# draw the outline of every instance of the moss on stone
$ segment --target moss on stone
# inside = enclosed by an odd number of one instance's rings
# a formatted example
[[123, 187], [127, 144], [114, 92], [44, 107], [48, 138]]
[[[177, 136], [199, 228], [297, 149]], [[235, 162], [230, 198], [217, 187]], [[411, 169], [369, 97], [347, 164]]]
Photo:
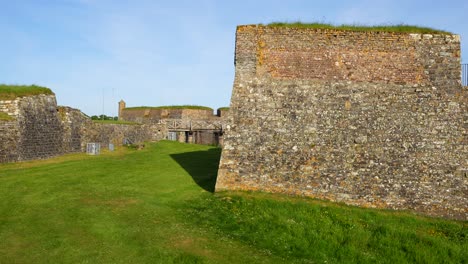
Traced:
[[426, 27], [417, 26], [413, 25], [402, 24], [392, 25], [376, 25], [372, 26], [356, 24], [349, 25], [347, 24], [337, 25], [322, 23], [314, 22], [316, 23], [309, 23], [295, 22], [291, 23], [283, 22], [274, 22], [265, 26], [272, 27], [304, 28], [321, 29], [339, 30], [352, 31], [363, 31], [384, 32], [407, 33], [434, 34], [444, 34], [448, 35], [453, 33], [447, 31]]
[[43, 94], [48, 95], [54, 95], [54, 94], [49, 88], [33, 85], [12, 85], [0, 84], [0, 100], [11, 100], [15, 99], [19, 97], [23, 97], [27, 96]]

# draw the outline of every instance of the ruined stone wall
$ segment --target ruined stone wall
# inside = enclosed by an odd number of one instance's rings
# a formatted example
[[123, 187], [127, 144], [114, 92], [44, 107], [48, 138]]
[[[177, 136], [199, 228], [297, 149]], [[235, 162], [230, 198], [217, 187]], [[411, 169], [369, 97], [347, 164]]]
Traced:
[[121, 146], [125, 138], [130, 143], [139, 143], [145, 141], [156, 141], [164, 138], [167, 133], [164, 125], [143, 125], [107, 124], [95, 123], [80, 111], [69, 107], [57, 107], [55, 95], [38, 95], [18, 98], [14, 100], [6, 100], [0, 101], [0, 112], [6, 113], [13, 119], [9, 120], [0, 120], [0, 162], [8, 162], [46, 158], [66, 153], [86, 151], [86, 143], [94, 142], [101, 143], [101, 148], [107, 148], [109, 143]]
[[206, 119], [210, 119], [214, 117], [213, 110], [195, 109], [153, 109], [149, 108], [145, 109], [129, 109], [127, 108], [122, 110], [121, 115], [121, 119], [126, 121], [130, 121], [142, 123], [155, 123], [162, 119], [197, 119], [201, 120]]
[[351, 32], [347, 31], [240, 26], [237, 30], [235, 61], [236, 73], [227, 128], [224, 135], [224, 146], [215, 190], [259, 190], [304, 195], [361, 206], [413, 210], [433, 215], [467, 220], [468, 186], [467, 90], [460, 86], [460, 48], [459, 37], [455, 35], [429, 35], [374, 32]]

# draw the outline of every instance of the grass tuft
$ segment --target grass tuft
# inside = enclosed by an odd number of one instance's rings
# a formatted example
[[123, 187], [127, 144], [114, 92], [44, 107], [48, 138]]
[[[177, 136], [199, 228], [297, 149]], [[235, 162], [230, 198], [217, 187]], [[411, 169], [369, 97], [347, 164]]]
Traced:
[[1, 112], [0, 113], [0, 121], [11, 121], [15, 119], [13, 117], [8, 115], [7, 113]]
[[230, 107], [220, 107], [222, 108], [218, 108], [218, 110], [225, 111], [229, 111]]
[[0, 84], [0, 100], [12, 100], [21, 97], [36, 95], [44, 94], [45, 95], [54, 95], [54, 93], [48, 88], [43, 87], [34, 85], [12, 85]]
[[336, 25], [316, 22], [310, 23], [294, 22], [290, 23], [284, 22], [274, 22], [267, 25], [267, 26], [272, 27], [279, 27], [300, 28], [323, 29], [336, 30], [353, 31], [376, 32], [384, 32], [407, 33], [432, 34], [442, 34], [447, 35], [452, 33], [447, 31], [426, 27], [417, 26], [413, 25], [402, 24], [392, 25], [374, 25], [374, 26], [354, 24], [348, 24]]
[[319, 263], [367, 263], [383, 261], [385, 263], [406, 263], [410, 262], [425, 263], [462, 263], [467, 258], [468, 241], [467, 243], [468, 227], [467, 223], [418, 216], [410, 213], [358, 208], [310, 199], [287, 197], [280, 195], [256, 193], [228, 192], [209, 197], [208, 196], [186, 204], [189, 211], [187, 218], [197, 225], [201, 225], [219, 234], [220, 237], [227, 236], [256, 248], [267, 251], [276, 256], [280, 256], [292, 262], [302, 263], [308, 260]]

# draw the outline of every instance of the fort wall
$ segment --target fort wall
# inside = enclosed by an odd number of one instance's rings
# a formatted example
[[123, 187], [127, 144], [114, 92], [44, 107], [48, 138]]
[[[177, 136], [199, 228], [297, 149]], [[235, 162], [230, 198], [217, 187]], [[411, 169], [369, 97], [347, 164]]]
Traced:
[[468, 183], [467, 90], [460, 85], [460, 40], [458, 35], [440, 35], [287, 28], [256, 26], [241, 26], [237, 28], [235, 57], [236, 73], [224, 142], [216, 186], [216, 190], [258, 190], [310, 196], [359, 206], [414, 210], [426, 214], [466, 220], [468, 207]]
[[162, 119], [210, 119], [215, 118], [213, 110], [207, 109], [165, 109], [143, 108], [126, 108], [122, 110], [120, 118], [122, 120], [143, 123], [154, 123]]
[[155, 141], [165, 138], [165, 125], [144, 125], [138, 124], [134, 125], [95, 123], [80, 111], [69, 107], [58, 107], [54, 95], [34, 95], [36, 96], [19, 97], [14, 100], [0, 100], [0, 111], [9, 115], [11, 120], [0, 120], [0, 162], [8, 162], [38, 159], [42, 159], [66, 153], [86, 151], [86, 143], [94, 142], [101, 143], [101, 148], [107, 148], [109, 144], [122, 145], [124, 141], [131, 143], [139, 143], [145, 141]]
[[[135, 108], [125, 108], [120, 111], [119, 120], [131, 121], [146, 124], [168, 124], [167, 128], [168, 130], [167, 139], [186, 143], [190, 143], [221, 146], [223, 144], [222, 135], [222, 124], [228, 111], [225, 107], [217, 110], [217, 115], [214, 114], [212, 109], [173, 108], [153, 107], [137, 107]], [[119, 102], [119, 107], [126, 105], [124, 101]]]

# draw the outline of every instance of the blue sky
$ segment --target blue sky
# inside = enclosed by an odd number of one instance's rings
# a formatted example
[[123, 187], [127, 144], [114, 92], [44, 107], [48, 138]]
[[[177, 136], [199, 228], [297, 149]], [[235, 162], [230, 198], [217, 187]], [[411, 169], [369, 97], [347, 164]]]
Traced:
[[80, 109], [88, 115], [102, 114], [117, 115], [117, 101], [124, 99], [128, 106], [147, 106], [192, 104], [209, 106], [215, 109], [229, 104], [234, 75], [233, 55], [234, 51], [235, 29], [237, 25], [299, 20], [305, 22], [316, 21], [337, 24], [345, 23], [376, 24], [402, 23], [433, 27], [460, 34], [462, 39], [462, 61], [468, 64], [468, 0], [452, 1], [370, 0], [336, 1], [275, 0], [263, 1], [244, 0], [152, 1], [137, 0], [129, 1], [107, 0], [0, 0], [0, 33], [2, 37], [0, 52], [0, 83], [15, 84], [37, 84], [51, 88], [56, 94], [59, 105], [65, 105]]

